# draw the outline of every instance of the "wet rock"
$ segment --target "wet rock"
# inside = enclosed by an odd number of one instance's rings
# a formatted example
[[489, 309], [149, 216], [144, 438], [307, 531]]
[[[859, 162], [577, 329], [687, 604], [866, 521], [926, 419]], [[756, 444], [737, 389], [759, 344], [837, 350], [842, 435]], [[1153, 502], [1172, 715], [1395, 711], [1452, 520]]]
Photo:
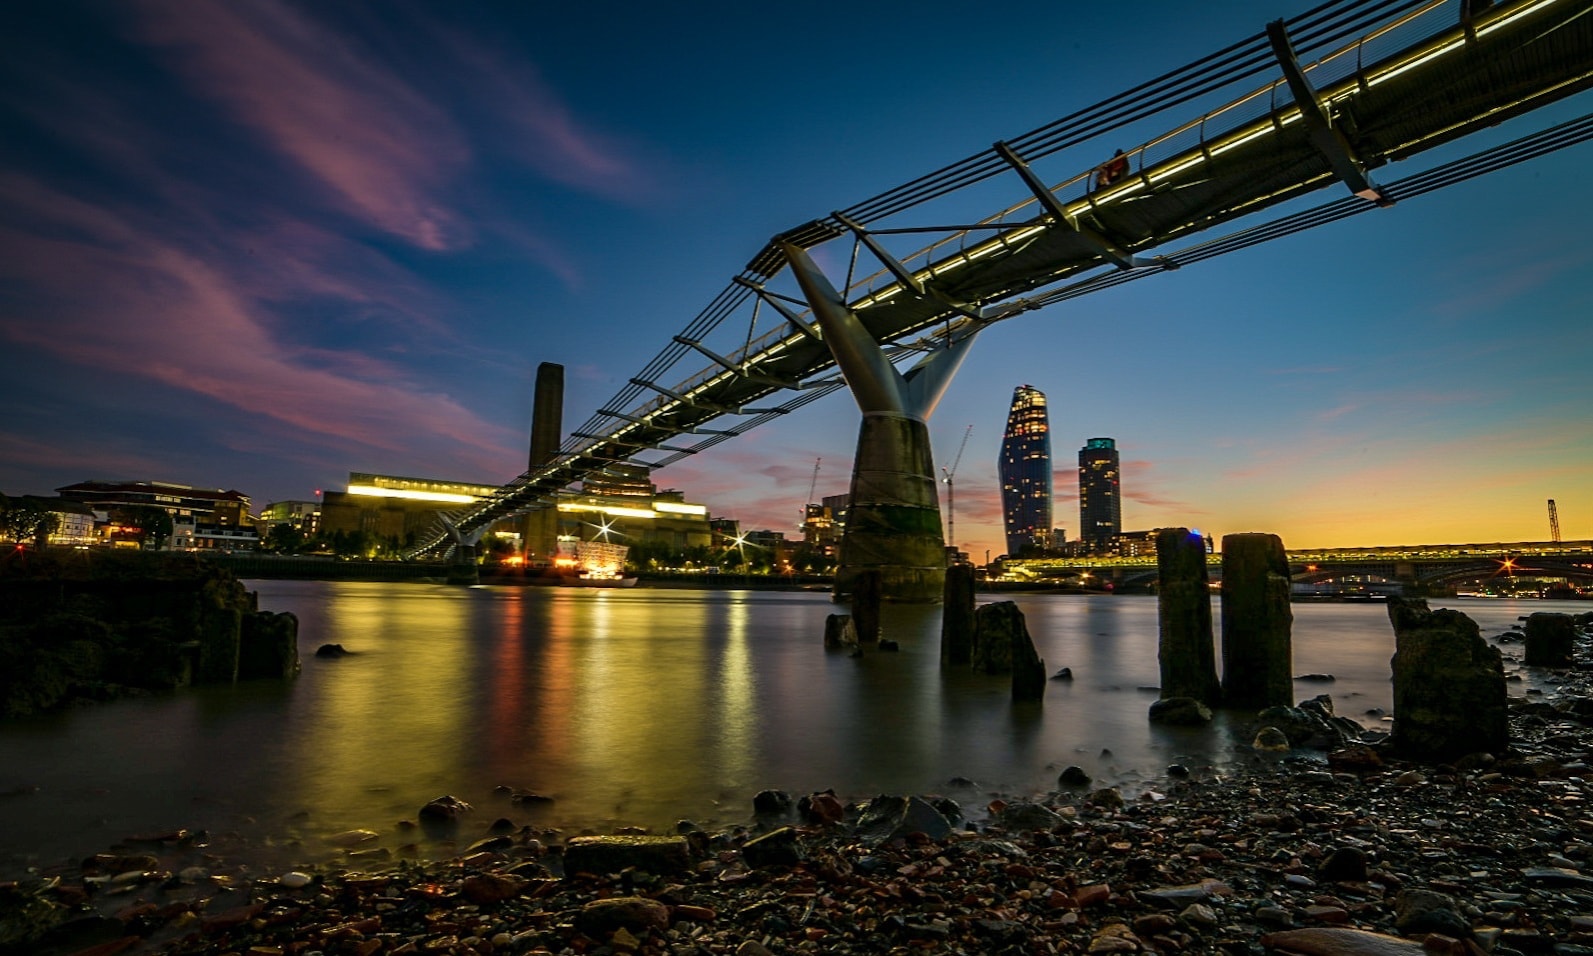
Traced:
[[1051, 676], [1050, 680], [1057, 681], [1071, 681], [1074, 675], [1070, 667], [1062, 667], [1056, 673]]
[[839, 824], [845, 817], [845, 807], [831, 790], [806, 795], [798, 803], [798, 814], [805, 821], [812, 824], [830, 825]]
[[1327, 882], [1365, 882], [1368, 877], [1367, 858], [1364, 851], [1355, 847], [1339, 847], [1323, 861], [1317, 872], [1318, 879]]
[[1126, 803], [1121, 791], [1115, 788], [1103, 788], [1090, 792], [1085, 799], [1085, 803], [1089, 806], [1106, 809], [1117, 809], [1123, 807]]
[[1381, 769], [1384, 765], [1382, 758], [1373, 747], [1362, 745], [1355, 745], [1330, 752], [1327, 756], [1328, 766], [1335, 771], [1350, 772], [1365, 772]]
[[1010, 831], [1028, 831], [1051, 830], [1065, 822], [1063, 817], [1048, 808], [1036, 803], [1020, 802], [1007, 805], [996, 816], [996, 821], [1004, 828]]
[[423, 823], [455, 823], [460, 815], [473, 809], [470, 804], [451, 795], [444, 795], [428, 802], [418, 811], [418, 817]]
[[632, 868], [658, 874], [667, 874], [687, 869], [690, 863], [687, 838], [683, 836], [613, 835], [576, 836], [567, 842], [564, 853], [564, 870], [567, 875], [582, 873], [602, 874], [615, 873]]
[[350, 652], [340, 643], [330, 643], [320, 645], [316, 650], [314, 656], [318, 658], [338, 658], [349, 656]]
[[792, 797], [784, 791], [778, 790], [763, 790], [754, 795], [753, 808], [755, 814], [762, 816], [785, 816], [791, 813], [793, 805]]
[[1088, 785], [1092, 779], [1088, 773], [1076, 765], [1070, 765], [1063, 770], [1059, 776], [1058, 782], [1063, 785], [1072, 787]]
[[1191, 697], [1167, 697], [1153, 702], [1149, 709], [1149, 718], [1151, 722], [1180, 726], [1194, 726], [1209, 723], [1212, 719], [1212, 712], [1205, 704]]
[[1422, 956], [1425, 951], [1422, 943], [1358, 929], [1324, 927], [1287, 930], [1266, 934], [1259, 940], [1266, 949], [1301, 956]]
[[803, 859], [797, 831], [790, 827], [782, 827], [748, 841], [742, 848], [742, 855], [749, 866], [756, 868], [776, 866], [794, 866]]
[[1571, 615], [1549, 612], [1536, 612], [1528, 616], [1525, 626], [1524, 649], [1524, 663], [1529, 666], [1562, 667], [1570, 666], [1574, 661], [1575, 640], [1576, 634]]
[[855, 830], [858, 837], [870, 843], [876, 844], [913, 833], [922, 833], [934, 840], [943, 839], [951, 833], [951, 825], [944, 815], [921, 798], [880, 795], [869, 801], [864, 808]]
[[1291, 748], [1289, 737], [1281, 730], [1274, 726], [1269, 725], [1260, 728], [1252, 742], [1252, 748], [1260, 752], [1277, 753], [1288, 752]]
[[1402, 933], [1409, 935], [1428, 933], [1437, 933], [1456, 938], [1468, 938], [1471, 933], [1471, 925], [1458, 911], [1456, 900], [1450, 895], [1420, 888], [1400, 890], [1395, 903], [1395, 926]]
[[579, 931], [594, 939], [605, 941], [618, 930], [623, 929], [633, 934], [652, 931], [661, 932], [669, 927], [669, 911], [667, 906], [654, 900], [641, 897], [629, 896], [594, 901], [585, 905], [576, 916], [575, 925]]
[[[1159, 887], [1138, 891], [1134, 894], [1138, 899], [1150, 905], [1173, 909], [1187, 907], [1192, 904], [1201, 903], [1213, 897], [1225, 896], [1231, 893], [1231, 888], [1225, 883], [1215, 880], [1207, 880], [1197, 883]], [[1213, 913], [1209, 922], [1214, 922], [1216, 918]]]
[[501, 903], [519, 896], [530, 882], [526, 879], [516, 876], [487, 873], [471, 875], [462, 882], [460, 888], [461, 895], [473, 905], [491, 905]]

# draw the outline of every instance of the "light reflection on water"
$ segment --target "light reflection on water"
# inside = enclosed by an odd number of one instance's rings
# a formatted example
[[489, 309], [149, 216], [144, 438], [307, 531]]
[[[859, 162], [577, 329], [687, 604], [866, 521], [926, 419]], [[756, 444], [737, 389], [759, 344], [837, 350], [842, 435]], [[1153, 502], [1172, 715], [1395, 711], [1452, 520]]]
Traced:
[[[22, 852], [52, 859], [87, 854], [129, 834], [186, 826], [305, 841], [302, 856], [321, 852], [325, 835], [360, 826], [382, 831], [389, 846], [401, 841], [392, 826], [446, 792], [478, 805], [477, 828], [498, 816], [577, 829], [636, 824], [665, 830], [682, 816], [706, 825], [745, 821], [753, 792], [772, 786], [798, 794], [833, 786], [844, 798], [942, 790], [954, 775], [975, 779], [981, 790], [954, 794], [976, 807], [992, 792], [1028, 794], [1050, 790], [1061, 768], [1077, 763], [1104, 784], [1155, 785], [1168, 764], [1219, 765], [1242, 757], [1233, 740], [1250, 732], [1240, 716], [1197, 729], [1152, 727], [1145, 718], [1158, 684], [1156, 601], [1141, 597], [1015, 595], [1049, 671], [1070, 666], [1074, 680], [1049, 682], [1043, 704], [1013, 706], [1005, 679], [939, 668], [939, 609], [887, 606], [884, 627], [902, 651], [854, 658], [822, 649], [824, 618], [839, 609], [819, 593], [483, 588], [344, 582], [258, 582], [261, 607], [298, 614], [304, 671], [297, 681], [187, 691], [0, 725], [0, 792], [38, 786], [37, 794], [0, 799], [0, 867], [9, 872]], [[1294, 673], [1332, 673], [1333, 683], [1296, 682], [1296, 699], [1330, 693], [1339, 713], [1379, 727], [1373, 708], [1391, 708], [1388, 666], [1394, 640], [1382, 605], [1295, 604]], [[1458, 601], [1491, 638], [1532, 610], [1581, 610], [1550, 602]], [[533, 812], [492, 793], [499, 784], [552, 796], [554, 806]], [[354, 654], [337, 660], [313, 656], [321, 643], [341, 643]]]

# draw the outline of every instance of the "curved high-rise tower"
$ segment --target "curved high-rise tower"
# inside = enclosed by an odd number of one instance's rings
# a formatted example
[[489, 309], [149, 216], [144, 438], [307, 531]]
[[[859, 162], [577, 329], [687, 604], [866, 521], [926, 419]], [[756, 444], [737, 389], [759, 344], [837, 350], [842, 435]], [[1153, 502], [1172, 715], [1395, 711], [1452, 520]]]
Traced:
[[998, 471], [1002, 489], [1002, 501], [1007, 553], [1015, 556], [1026, 546], [1048, 537], [1052, 529], [1052, 473], [1050, 459], [1049, 427], [1046, 397], [1041, 391], [1027, 384], [1015, 388], [1001, 447]]

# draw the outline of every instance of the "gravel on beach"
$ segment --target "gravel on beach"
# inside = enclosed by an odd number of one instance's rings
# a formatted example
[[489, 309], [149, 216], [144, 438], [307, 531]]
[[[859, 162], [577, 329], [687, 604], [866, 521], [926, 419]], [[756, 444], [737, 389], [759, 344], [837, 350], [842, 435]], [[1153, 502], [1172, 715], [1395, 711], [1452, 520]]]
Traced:
[[[363, 848], [377, 835], [354, 830], [338, 863], [264, 874], [228, 860], [228, 849], [201, 834], [175, 833], [40, 871], [35, 878], [0, 885], [0, 952], [47, 956], [159, 953], [312, 956], [399, 954], [898, 954], [1207, 953], [1593, 953], [1593, 812], [1585, 779], [1593, 753], [1593, 704], [1579, 672], [1567, 672], [1558, 695], [1513, 701], [1511, 753], [1498, 760], [1482, 755], [1433, 768], [1382, 760], [1370, 748], [1252, 760], [1225, 775], [1171, 768], [1164, 785], [1127, 799], [1111, 788], [1067, 787], [1031, 801], [997, 799], [960, 821], [944, 798], [880, 798], [874, 803], [907, 810], [893, 833], [871, 824], [863, 807], [816, 796], [805, 809], [712, 835], [698, 830], [633, 839], [577, 838], [460, 812], [452, 824], [466, 849], [447, 861], [422, 861]], [[920, 824], [931, 805], [953, 817], [948, 833]]]

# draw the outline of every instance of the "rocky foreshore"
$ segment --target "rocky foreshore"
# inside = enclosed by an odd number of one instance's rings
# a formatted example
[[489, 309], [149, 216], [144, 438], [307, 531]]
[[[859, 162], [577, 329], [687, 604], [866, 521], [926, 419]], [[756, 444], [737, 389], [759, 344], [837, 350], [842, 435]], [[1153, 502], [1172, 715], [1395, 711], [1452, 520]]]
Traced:
[[[337, 864], [261, 872], [243, 863], [248, 849], [187, 831], [150, 836], [0, 887], [0, 951], [45, 956], [157, 953], [313, 956], [342, 954], [879, 953], [1007, 954], [1177, 952], [1212, 953], [1593, 953], [1593, 813], [1584, 779], [1593, 751], [1593, 698], [1579, 672], [1566, 671], [1558, 696], [1513, 701], [1510, 751], [1499, 759], [1480, 754], [1434, 768], [1386, 760], [1368, 746], [1254, 759], [1226, 776], [1169, 767], [1166, 785], [1125, 800], [1119, 791], [1082, 783], [1028, 801], [994, 795], [988, 806], [961, 807], [941, 797], [881, 797], [851, 806], [822, 793], [791, 804], [779, 793], [760, 794], [746, 827], [709, 835], [682, 821], [679, 833], [567, 836], [441, 800], [395, 832], [350, 831]], [[452, 860], [426, 862], [384, 849], [425, 830], [446, 833], [460, 849]]]

